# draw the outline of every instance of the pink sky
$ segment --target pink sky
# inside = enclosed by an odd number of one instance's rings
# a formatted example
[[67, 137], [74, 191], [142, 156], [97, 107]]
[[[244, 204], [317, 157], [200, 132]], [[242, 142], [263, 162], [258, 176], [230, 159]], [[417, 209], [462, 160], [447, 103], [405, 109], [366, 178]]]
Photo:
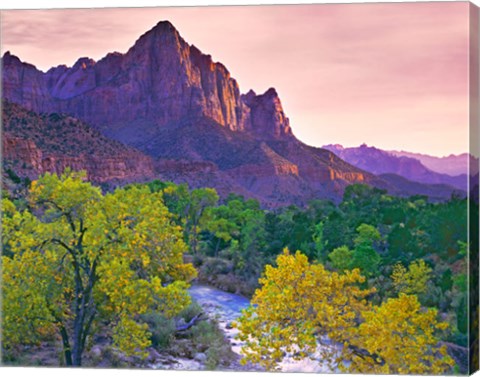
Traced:
[[89, 56], [97, 61], [111, 51], [126, 52], [138, 37], [162, 19], [173, 23], [185, 40], [224, 64], [238, 82], [243, 93], [252, 88], [259, 94], [273, 86], [277, 89], [295, 135], [308, 144], [318, 146], [331, 143], [356, 146], [364, 142], [385, 149], [400, 149], [437, 155], [468, 152], [468, 2], [463, 2], [431, 3], [337, 4], [322, 5], [113, 9], [71, 10], [2, 11], [2, 53], [7, 50], [43, 70], [61, 64], [72, 65], [80, 57]]

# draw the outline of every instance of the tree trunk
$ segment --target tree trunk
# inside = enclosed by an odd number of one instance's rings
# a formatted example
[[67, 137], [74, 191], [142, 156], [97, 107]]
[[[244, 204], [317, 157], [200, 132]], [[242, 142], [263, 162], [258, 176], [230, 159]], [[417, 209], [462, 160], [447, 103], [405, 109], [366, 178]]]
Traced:
[[197, 237], [197, 225], [198, 224], [194, 223], [192, 235], [192, 251], [193, 255], [196, 255]]
[[72, 355], [69, 341], [68, 336], [68, 334], [63, 324], [60, 328], [60, 332], [61, 334], [63, 347], [65, 359], [65, 362], [67, 366], [72, 366], [73, 364], [72, 359]]
[[176, 327], [176, 332], [180, 332], [185, 331], [191, 328], [192, 327], [199, 321], [203, 314], [203, 311], [195, 316], [187, 323], [183, 325]]
[[220, 238], [218, 238], [216, 244], [214, 256], [217, 257], [218, 257], [218, 252], [220, 244]]
[[72, 365], [75, 366], [81, 366], [83, 349], [81, 340], [82, 338], [82, 333], [81, 329], [74, 328], [74, 333], [72, 359]]

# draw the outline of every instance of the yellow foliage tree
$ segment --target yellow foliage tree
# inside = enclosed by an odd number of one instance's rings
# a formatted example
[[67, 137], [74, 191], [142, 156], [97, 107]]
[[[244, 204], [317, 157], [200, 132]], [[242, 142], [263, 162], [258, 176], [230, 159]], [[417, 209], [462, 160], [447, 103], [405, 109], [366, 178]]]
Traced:
[[299, 252], [292, 256], [286, 249], [277, 259], [277, 267], [266, 266], [264, 277], [259, 280], [262, 287], [256, 291], [250, 308], [245, 311], [236, 324], [240, 331], [239, 339], [245, 342], [242, 352], [245, 356], [243, 362], [251, 361], [260, 364], [270, 370], [276, 369], [286, 353], [297, 359], [312, 356], [317, 349], [317, 342], [322, 343], [322, 358], [333, 367], [338, 363], [339, 354], [338, 349], [331, 341], [343, 343], [345, 331], [354, 326], [359, 313], [368, 310], [369, 306], [365, 299], [374, 290], [361, 290], [357, 284], [364, 282], [364, 278], [360, 275], [359, 270], [346, 271], [342, 274], [327, 271], [321, 264], [309, 264], [307, 257]]
[[276, 370], [286, 355], [296, 359], [310, 357], [319, 351], [323, 363], [333, 371], [338, 370], [355, 373], [443, 373], [454, 363], [446, 354], [444, 348], [438, 346], [436, 332], [445, 328], [446, 324], [437, 322], [435, 310], [422, 311], [416, 296], [401, 295], [398, 299], [391, 299], [377, 307], [370, 304], [367, 299], [374, 289], [364, 290], [358, 287], [365, 280], [357, 268], [340, 274], [328, 271], [320, 264], [309, 264], [306, 256], [298, 252], [293, 256], [286, 251], [277, 258], [277, 267], [267, 266], [264, 275], [260, 280], [261, 287], [255, 293], [250, 307], [242, 314], [236, 325], [240, 331], [239, 339], [245, 342], [241, 352], [245, 355], [243, 362], [249, 361], [260, 364], [269, 370]]
[[439, 340], [435, 334], [440, 330], [445, 330], [449, 324], [437, 321], [437, 309], [422, 310], [419, 302], [416, 296], [401, 294], [398, 298], [392, 298], [380, 305], [362, 314], [362, 323], [357, 327], [350, 329], [348, 333], [348, 346], [349, 352], [345, 352], [345, 361], [350, 361], [349, 367], [341, 367], [344, 371], [368, 374], [442, 374], [454, 365], [453, 361], [447, 354], [445, 346], [439, 346]]
[[183, 253], [187, 250], [179, 227], [172, 225], [170, 214], [163, 203], [161, 195], [142, 188], [119, 189], [103, 196], [99, 189], [84, 181], [84, 175], [67, 171], [60, 177], [48, 173], [33, 183], [28, 198], [32, 211], [18, 211], [10, 200], [3, 200], [3, 245], [10, 253], [2, 257], [3, 299], [3, 321], [2, 326], [4, 347], [36, 342], [44, 336], [56, 332], [61, 335], [66, 365], [80, 365], [87, 341], [100, 321], [105, 319], [110, 325], [112, 338], [120, 349], [130, 355], [146, 356], [144, 350], [150, 343], [147, 326], [139, 321], [139, 315], [156, 309], [171, 317], [189, 304], [190, 300], [187, 290], [187, 282], [196, 275], [193, 266], [183, 263]]
[[396, 264], [393, 269], [393, 272], [391, 276], [395, 288], [397, 292], [407, 294], [420, 294], [425, 292], [427, 288], [427, 283], [430, 279], [432, 270], [425, 262], [426, 261], [420, 259], [412, 262], [407, 269], [400, 263]]

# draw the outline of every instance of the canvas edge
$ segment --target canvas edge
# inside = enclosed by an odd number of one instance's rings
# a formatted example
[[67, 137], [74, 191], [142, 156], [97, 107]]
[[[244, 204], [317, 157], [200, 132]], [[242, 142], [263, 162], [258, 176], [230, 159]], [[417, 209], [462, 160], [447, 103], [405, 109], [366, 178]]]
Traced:
[[[479, 268], [479, 219], [475, 209], [476, 204], [474, 198], [478, 198], [479, 183], [478, 168], [478, 159], [470, 159], [469, 174], [469, 215], [468, 219], [469, 223], [469, 280], [469, 374], [472, 374], [479, 370]], [[474, 4], [470, 2], [469, 15], [469, 33], [470, 35], [469, 46], [469, 144], [470, 154], [478, 158], [479, 154], [480, 119], [479, 115], [480, 107], [480, 85], [479, 81], [480, 75], [479, 43], [480, 25], [479, 20], [480, 12], [480, 8]]]

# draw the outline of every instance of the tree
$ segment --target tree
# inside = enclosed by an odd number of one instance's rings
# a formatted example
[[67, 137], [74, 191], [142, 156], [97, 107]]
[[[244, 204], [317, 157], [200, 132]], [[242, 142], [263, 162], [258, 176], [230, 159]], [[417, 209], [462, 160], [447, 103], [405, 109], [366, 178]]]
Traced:
[[395, 265], [391, 276], [395, 288], [397, 292], [407, 294], [416, 294], [414, 295], [425, 293], [427, 288], [427, 284], [430, 279], [432, 270], [425, 262], [424, 260], [416, 260], [409, 264], [408, 270], [400, 263]]
[[334, 268], [340, 271], [344, 271], [350, 268], [352, 264], [353, 251], [349, 250], [348, 246], [342, 246], [335, 249], [327, 256], [331, 261]]
[[317, 261], [321, 261], [324, 257], [323, 252], [325, 248], [328, 244], [328, 241], [325, 241], [323, 233], [324, 231], [324, 224], [323, 222], [319, 222], [319, 223], [315, 225], [315, 228], [314, 233], [312, 238], [315, 244], [316, 259]]
[[187, 290], [187, 281], [194, 277], [195, 271], [191, 265], [182, 263], [183, 254], [186, 250], [180, 227], [172, 225], [170, 215], [163, 203], [161, 193], [152, 193], [146, 188], [132, 187], [104, 195], [99, 190], [83, 180], [84, 175], [67, 171], [60, 177], [48, 173], [33, 183], [29, 195], [31, 211], [18, 211], [10, 201], [4, 201], [3, 226], [3, 243], [11, 252], [11, 256], [3, 256], [3, 331], [5, 347], [37, 342], [44, 335], [56, 332], [61, 336], [66, 365], [79, 366], [89, 337], [101, 326], [105, 326], [117, 346], [128, 355], [146, 356], [144, 350], [150, 343], [147, 325], [139, 320], [139, 316], [153, 310], [162, 312], [167, 316], [174, 316], [189, 304], [190, 299]]
[[369, 276], [376, 275], [381, 262], [381, 256], [375, 251], [374, 246], [375, 242], [382, 240], [380, 234], [376, 228], [370, 225], [362, 224], [357, 228], [357, 235], [354, 241], [355, 247], [351, 266], [354, 268], [359, 268], [364, 275]]
[[[330, 341], [343, 343], [345, 330], [356, 326], [356, 319], [360, 312], [367, 310], [368, 306], [364, 298], [374, 290], [362, 290], [357, 285], [365, 280], [359, 273], [359, 270], [347, 271], [343, 274], [328, 271], [320, 264], [309, 264], [306, 256], [299, 252], [292, 256], [287, 249], [278, 257], [276, 261], [278, 267], [266, 266], [264, 276], [259, 280], [261, 287], [255, 294], [249, 307], [239, 319], [236, 325], [240, 331], [239, 339], [245, 342], [242, 352], [245, 356], [243, 362], [250, 361], [258, 363], [270, 370], [276, 369], [286, 353], [297, 359], [307, 357], [316, 351], [318, 341], [324, 345], [322, 356], [334, 369], [338, 355], [338, 348]], [[327, 335], [330, 340], [325, 342]]]
[[219, 197], [215, 190], [210, 188], [202, 188], [193, 190], [190, 194], [190, 199], [187, 207], [186, 208], [186, 222], [185, 226], [192, 253], [196, 254], [197, 251], [198, 235], [200, 231], [199, 226], [200, 220], [206, 208], [215, 205], [218, 201]]
[[287, 356], [296, 359], [311, 357], [316, 352], [320, 352], [322, 360], [333, 371], [337, 369], [355, 373], [408, 373], [439, 374], [448, 371], [454, 363], [446, 354], [445, 347], [439, 347], [436, 332], [446, 329], [447, 324], [437, 322], [437, 311], [432, 309], [427, 311], [422, 310], [416, 297], [401, 294], [398, 299], [391, 299], [377, 307], [368, 302], [368, 297], [375, 289], [362, 290], [359, 286], [365, 279], [357, 269], [340, 274], [326, 270], [321, 264], [309, 264], [307, 257], [299, 252], [292, 256], [287, 249], [277, 260], [277, 267], [266, 266], [264, 276], [260, 280], [261, 288], [256, 291], [251, 305], [238, 320], [239, 339], [245, 342], [241, 352], [245, 355], [243, 362], [251, 361], [260, 364], [270, 370], [278, 369], [279, 363]]
[[349, 329], [348, 342], [349, 351], [344, 353], [345, 360], [350, 362], [348, 366], [343, 365], [341, 369], [350, 372], [369, 374], [443, 374], [453, 366], [454, 362], [447, 354], [445, 346], [439, 346], [439, 340], [436, 333], [447, 328], [447, 323], [437, 321], [437, 309], [422, 310], [419, 302], [416, 296], [401, 294], [398, 298], [391, 298], [379, 306], [375, 306], [370, 310], [362, 313], [363, 321], [359, 326]]

